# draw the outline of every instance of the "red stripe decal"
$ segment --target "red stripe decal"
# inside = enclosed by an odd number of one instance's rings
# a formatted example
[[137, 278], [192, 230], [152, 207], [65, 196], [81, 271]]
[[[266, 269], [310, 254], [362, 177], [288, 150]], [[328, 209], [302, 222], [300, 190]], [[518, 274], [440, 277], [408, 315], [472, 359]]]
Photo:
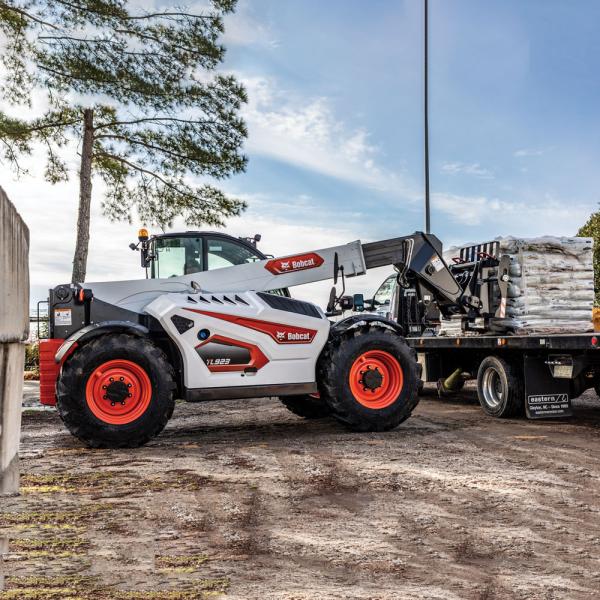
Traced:
[[270, 260], [265, 264], [265, 268], [275, 275], [277, 275], [320, 267], [324, 263], [324, 259], [319, 255], [315, 253], [309, 253], [305, 254], [297, 255], [287, 257], [274, 259]]
[[186, 310], [196, 313], [226, 321], [267, 334], [278, 344], [304, 344], [311, 343], [318, 332], [312, 329], [270, 322], [234, 315], [205, 311], [196, 309], [186, 308]]

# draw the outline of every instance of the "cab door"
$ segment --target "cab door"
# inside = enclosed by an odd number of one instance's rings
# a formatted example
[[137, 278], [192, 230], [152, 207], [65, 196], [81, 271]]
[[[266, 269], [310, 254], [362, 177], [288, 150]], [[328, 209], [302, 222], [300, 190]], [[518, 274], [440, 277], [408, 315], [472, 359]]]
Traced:
[[394, 306], [392, 299], [397, 286], [397, 275], [394, 274], [385, 279], [374, 295], [373, 300], [373, 309], [376, 314], [385, 318], [392, 319], [394, 318], [392, 306]]

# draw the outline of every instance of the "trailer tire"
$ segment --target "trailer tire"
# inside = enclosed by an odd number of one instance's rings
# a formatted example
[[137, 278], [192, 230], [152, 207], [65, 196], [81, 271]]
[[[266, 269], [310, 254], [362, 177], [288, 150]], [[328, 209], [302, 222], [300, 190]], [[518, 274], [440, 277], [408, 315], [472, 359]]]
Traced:
[[75, 351], [63, 365], [57, 384], [57, 406], [60, 417], [73, 435], [92, 448], [131, 448], [143, 445], [162, 431], [173, 413], [175, 384], [174, 371], [163, 351], [153, 344], [149, 339], [120, 333], [103, 335], [92, 340]]
[[488, 356], [480, 364], [477, 377], [477, 391], [480, 404], [485, 413], [495, 418], [506, 418], [523, 415], [524, 410], [524, 391], [522, 370], [514, 364], [496, 356]]
[[326, 402], [319, 398], [306, 394], [307, 395], [283, 396], [279, 398], [283, 405], [291, 412], [300, 417], [307, 419], [318, 419], [330, 416], [331, 411]]
[[[318, 384], [321, 397], [330, 407], [333, 416], [353, 431], [386, 431], [394, 428], [410, 417], [419, 400], [418, 389], [420, 381], [417, 368], [416, 354], [396, 332], [378, 326], [366, 326], [347, 331], [332, 338], [325, 347], [318, 362]], [[380, 373], [371, 377], [369, 382], [364, 382], [364, 374], [369, 371]]]

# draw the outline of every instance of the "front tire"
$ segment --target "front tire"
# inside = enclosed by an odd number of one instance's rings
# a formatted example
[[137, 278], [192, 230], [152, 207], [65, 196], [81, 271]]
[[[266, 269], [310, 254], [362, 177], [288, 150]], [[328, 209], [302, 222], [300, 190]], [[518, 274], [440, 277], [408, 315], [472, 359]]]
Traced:
[[120, 448], [141, 446], [160, 433], [172, 415], [174, 408], [174, 372], [164, 353], [148, 339], [124, 334], [108, 334], [94, 339], [74, 352], [63, 366], [57, 384], [57, 407], [61, 419], [72, 434], [91, 448]]
[[484, 359], [480, 365], [477, 377], [477, 388], [480, 405], [486, 414], [498, 418], [506, 418], [523, 415], [524, 409], [524, 390], [522, 373], [517, 366], [499, 357], [489, 356]]
[[408, 346], [403, 338], [393, 331], [380, 327], [367, 327], [349, 330], [331, 339], [326, 346], [319, 360], [318, 373], [318, 383], [321, 396], [328, 404], [334, 417], [354, 431], [384, 431], [393, 429], [408, 418], [419, 401], [418, 390], [420, 382], [415, 354]]

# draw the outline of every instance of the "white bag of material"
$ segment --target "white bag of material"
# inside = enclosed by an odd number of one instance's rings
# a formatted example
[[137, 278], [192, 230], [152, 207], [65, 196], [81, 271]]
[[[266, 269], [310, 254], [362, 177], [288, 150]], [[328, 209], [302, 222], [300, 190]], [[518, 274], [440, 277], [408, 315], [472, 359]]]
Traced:
[[[499, 246], [498, 256], [509, 255], [513, 262], [510, 272], [511, 282], [509, 288], [505, 319], [497, 321], [516, 333], [573, 333], [593, 331], [592, 312], [594, 300], [593, 242], [590, 238], [562, 237], [516, 238], [512, 237], [498, 238]], [[443, 254], [447, 263], [452, 265], [452, 257], [459, 255], [460, 248], [453, 247]], [[454, 330], [455, 326], [442, 320], [442, 332], [445, 327]]]

